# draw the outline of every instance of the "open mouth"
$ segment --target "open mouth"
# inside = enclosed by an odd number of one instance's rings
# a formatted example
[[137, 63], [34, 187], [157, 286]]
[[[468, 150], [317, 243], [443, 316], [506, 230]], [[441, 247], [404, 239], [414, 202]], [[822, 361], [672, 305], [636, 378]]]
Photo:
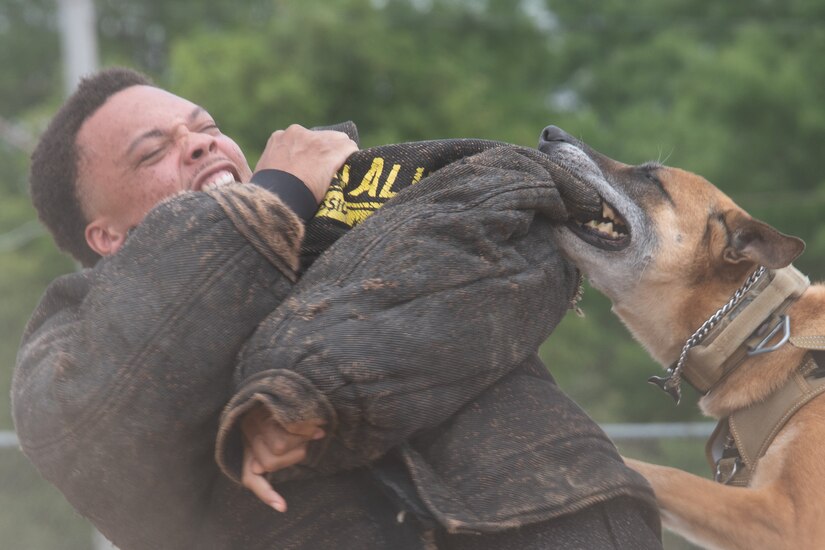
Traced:
[[607, 250], [619, 250], [627, 246], [630, 241], [630, 232], [626, 221], [607, 203], [603, 201], [601, 215], [597, 217], [589, 217], [585, 219], [573, 218], [567, 224], [571, 231], [584, 241], [596, 247]]
[[225, 185], [239, 181], [238, 175], [233, 167], [226, 167], [200, 177], [200, 178], [193, 186], [193, 190], [201, 190]]

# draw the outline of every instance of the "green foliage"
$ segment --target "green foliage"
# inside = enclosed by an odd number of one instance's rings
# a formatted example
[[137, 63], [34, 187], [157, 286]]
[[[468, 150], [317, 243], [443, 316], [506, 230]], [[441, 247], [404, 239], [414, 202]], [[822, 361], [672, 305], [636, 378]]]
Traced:
[[59, 37], [56, 31], [56, 20], [53, 0], [4, 0], [0, 5], [0, 86], [0, 118], [17, 117], [22, 112], [52, 98], [58, 97], [62, 91], [59, 46]]
[[101, 53], [105, 63], [126, 64], [157, 76], [163, 75], [168, 65], [170, 43], [184, 39], [191, 33], [197, 30], [209, 31], [230, 28], [244, 29], [250, 33], [260, 31], [263, 24], [271, 18], [275, 0], [238, 0], [231, 2], [216, 0], [95, 0]]
[[683, 389], [683, 400], [680, 406], [675, 406], [671, 398], [645, 381], [652, 375], [660, 375], [662, 370], [631, 337], [629, 333], [609, 311], [609, 302], [594, 290], [588, 288], [580, 305], [585, 315], [583, 319], [570, 312], [540, 350], [540, 356], [563, 388], [599, 422], [658, 422], [698, 420], [702, 418], [695, 404], [695, 393], [687, 385]]
[[[263, 146], [271, 131], [297, 121], [308, 126], [328, 124], [348, 119], [356, 120], [365, 138], [365, 145], [456, 136], [483, 136], [533, 145], [548, 113], [542, 100], [552, 81], [540, 56], [523, 54], [543, 47], [545, 39], [526, 17], [512, 14], [506, 19], [478, 15], [455, 3], [435, 2], [431, 11], [420, 11], [407, 2], [389, 2], [381, 9], [368, 0], [337, 1], [335, 10], [317, 2], [279, 4], [275, 15], [263, 33], [251, 34], [244, 29], [230, 29], [225, 32], [199, 32], [173, 46], [169, 79], [172, 87], [206, 105], [228, 134], [239, 136], [251, 157]], [[494, 49], [485, 48], [485, 44], [498, 44]]]

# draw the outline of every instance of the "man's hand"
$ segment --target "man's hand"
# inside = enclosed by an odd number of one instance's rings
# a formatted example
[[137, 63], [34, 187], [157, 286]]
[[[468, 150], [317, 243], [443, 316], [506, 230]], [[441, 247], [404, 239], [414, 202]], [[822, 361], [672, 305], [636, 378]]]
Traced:
[[358, 150], [358, 145], [342, 132], [327, 130], [312, 131], [299, 125], [291, 125], [285, 130], [278, 130], [271, 135], [255, 170], [278, 169], [290, 173], [303, 181], [313, 194], [319, 204], [328, 189], [334, 175], [352, 153]]
[[245, 414], [240, 425], [244, 438], [244, 454], [242, 474], [242, 483], [262, 501], [279, 512], [286, 512], [286, 501], [274, 490], [265, 477], [266, 472], [274, 472], [301, 462], [305, 458], [307, 444], [311, 441], [323, 438], [326, 434], [321, 427], [323, 422], [317, 419], [282, 425], [275, 421], [263, 405], [258, 405]]

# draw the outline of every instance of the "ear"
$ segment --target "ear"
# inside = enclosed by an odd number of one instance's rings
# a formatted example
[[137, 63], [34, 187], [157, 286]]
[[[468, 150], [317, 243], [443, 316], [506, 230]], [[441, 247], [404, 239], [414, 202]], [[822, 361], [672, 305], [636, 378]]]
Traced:
[[731, 263], [739, 263], [745, 261], [764, 266], [770, 269], [778, 269], [787, 266], [803, 252], [805, 247], [805, 242], [796, 237], [783, 234], [767, 224], [742, 214], [737, 214], [726, 220], [730, 236], [729, 244], [723, 252], [724, 260]]
[[117, 227], [107, 223], [106, 220], [99, 219], [93, 221], [88, 224], [85, 230], [85, 235], [86, 241], [90, 248], [103, 257], [115, 254], [122, 245], [126, 237], [126, 233], [118, 229]]

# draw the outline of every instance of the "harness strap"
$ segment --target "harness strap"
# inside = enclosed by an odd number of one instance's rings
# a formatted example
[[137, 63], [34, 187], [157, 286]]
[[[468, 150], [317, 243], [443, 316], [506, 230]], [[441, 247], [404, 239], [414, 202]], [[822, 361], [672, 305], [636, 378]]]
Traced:
[[801, 364], [784, 385], [763, 401], [736, 412], [720, 421], [706, 445], [706, 457], [716, 473], [716, 481], [736, 486], [747, 486], [755, 472], [759, 459], [763, 456], [778, 433], [798, 410], [814, 398], [825, 392], [825, 351], [812, 351], [805, 355]]
[[[817, 354], [821, 357], [824, 355], [818, 352], [825, 351], [825, 335], [802, 335], [798, 336], [792, 336], [789, 341], [795, 346], [803, 349], [814, 350], [812, 353]], [[816, 359], [821, 365], [824, 360], [819, 358]]]

